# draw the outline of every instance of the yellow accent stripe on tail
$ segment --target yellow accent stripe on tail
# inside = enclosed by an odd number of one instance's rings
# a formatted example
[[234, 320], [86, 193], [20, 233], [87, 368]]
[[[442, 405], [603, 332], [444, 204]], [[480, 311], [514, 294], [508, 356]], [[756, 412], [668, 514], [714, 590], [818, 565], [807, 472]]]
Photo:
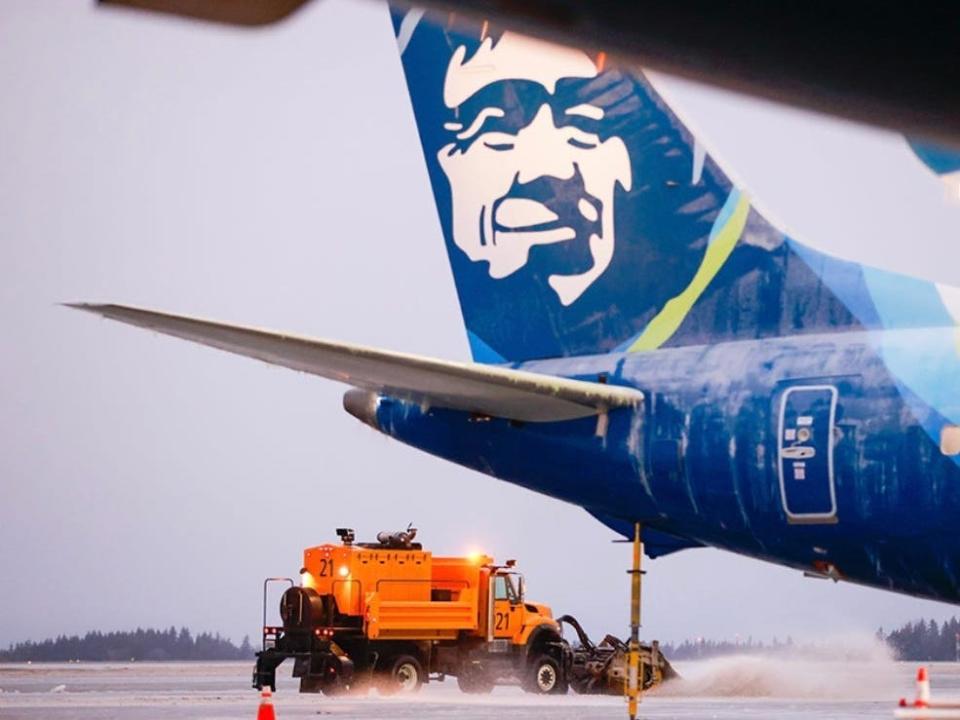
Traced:
[[655, 350], [672, 337], [695, 303], [726, 261], [740, 238], [744, 229], [750, 207], [749, 197], [745, 194], [741, 194], [734, 211], [708, 247], [703, 262], [688, 286], [678, 295], [667, 302], [663, 308], [651, 321], [641, 334], [628, 348], [627, 352], [641, 352]]

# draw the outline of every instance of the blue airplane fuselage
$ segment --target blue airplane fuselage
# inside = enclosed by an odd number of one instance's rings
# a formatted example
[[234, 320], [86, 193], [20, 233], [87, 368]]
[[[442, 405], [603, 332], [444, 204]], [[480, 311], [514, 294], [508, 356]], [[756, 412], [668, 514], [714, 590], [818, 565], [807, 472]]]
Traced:
[[[636, 520], [675, 543], [650, 554], [703, 544], [859, 583], [952, 602], [960, 600], [957, 581], [960, 541], [954, 525], [960, 509], [960, 472], [955, 455], [945, 455], [930, 428], [951, 428], [943, 419], [960, 409], [958, 387], [947, 381], [958, 371], [954, 327], [798, 336], [665, 349], [646, 353], [606, 354], [517, 364], [525, 370], [633, 387], [643, 391], [646, 400], [638, 409], [612, 411], [608, 418], [528, 424], [381, 399], [375, 421], [384, 433], [428, 452], [519, 485], [581, 506], [615, 529], [624, 531]], [[903, 386], [887, 364], [912, 360], [916, 369], [929, 373], [936, 397], [921, 398]]]

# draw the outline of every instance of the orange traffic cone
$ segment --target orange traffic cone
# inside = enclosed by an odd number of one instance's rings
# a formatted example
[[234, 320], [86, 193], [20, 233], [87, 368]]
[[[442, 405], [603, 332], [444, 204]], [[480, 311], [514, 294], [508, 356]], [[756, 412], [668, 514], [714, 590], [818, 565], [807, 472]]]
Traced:
[[271, 691], [269, 687], [264, 687], [261, 692], [261, 700], [258, 711], [257, 720], [276, 720], [276, 716], [273, 704]]
[[[916, 697], [912, 705], [914, 708], [924, 708], [929, 707], [931, 696], [930, 683], [927, 668], [922, 666], [918, 668], [916, 684]], [[911, 707], [906, 698], [901, 698], [898, 705], [902, 708]]]
[[922, 666], [918, 669], [917, 678], [917, 695], [915, 705], [919, 707], [925, 707], [929, 705], [931, 696], [930, 685], [927, 668]]

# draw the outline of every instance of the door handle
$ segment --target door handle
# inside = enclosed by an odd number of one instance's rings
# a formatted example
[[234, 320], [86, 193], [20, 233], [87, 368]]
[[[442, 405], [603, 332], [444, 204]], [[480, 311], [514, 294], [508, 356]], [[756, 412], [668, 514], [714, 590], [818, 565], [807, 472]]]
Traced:
[[815, 448], [804, 446], [790, 446], [781, 448], [781, 457], [786, 459], [799, 460], [804, 460], [812, 458], [815, 456], [816, 452]]

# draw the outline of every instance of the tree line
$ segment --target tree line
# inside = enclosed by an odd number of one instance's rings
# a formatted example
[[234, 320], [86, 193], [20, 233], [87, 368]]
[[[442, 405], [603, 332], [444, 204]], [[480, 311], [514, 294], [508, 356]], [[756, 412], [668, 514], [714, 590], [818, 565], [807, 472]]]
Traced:
[[895, 653], [898, 659], [914, 661], [960, 661], [960, 620], [955, 617], [939, 625], [933, 620], [925, 621], [919, 620], [885, 634], [882, 628], [877, 633], [878, 638], [884, 640]]
[[[938, 625], [934, 620], [919, 620], [911, 622], [889, 632], [879, 629], [876, 634], [877, 639], [888, 646], [899, 661], [960, 661], [960, 621], [955, 617]], [[755, 640], [751, 637], [743, 641], [713, 640], [702, 638], [684, 641], [678, 644], [665, 643], [660, 646], [666, 658], [673, 660], [686, 660], [706, 658], [735, 654], [749, 654], [779, 652], [795, 647], [794, 641], [789, 636], [783, 642], [775, 638], [769, 643]]]
[[128, 661], [209, 660], [246, 660], [255, 657], [248, 635], [238, 646], [226, 638], [206, 632], [193, 636], [187, 628], [164, 630], [138, 628], [133, 631], [89, 632], [82, 636], [61, 636], [39, 642], [29, 641], [11, 644], [7, 650], [0, 650], [0, 662], [11, 662]]

